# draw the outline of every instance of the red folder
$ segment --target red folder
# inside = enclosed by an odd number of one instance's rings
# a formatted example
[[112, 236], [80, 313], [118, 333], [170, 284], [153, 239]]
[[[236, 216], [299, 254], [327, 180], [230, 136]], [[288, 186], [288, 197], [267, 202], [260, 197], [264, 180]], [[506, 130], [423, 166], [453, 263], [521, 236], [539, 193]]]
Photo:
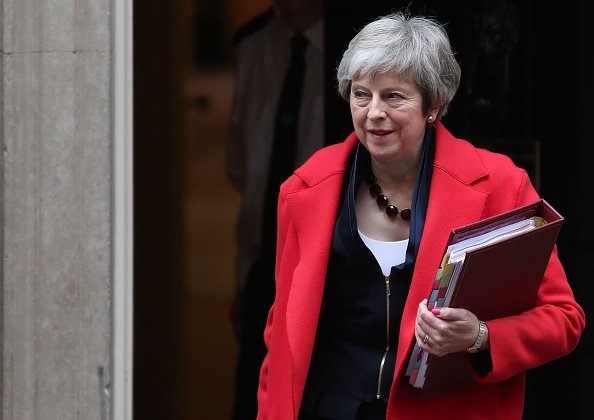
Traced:
[[[448, 241], [441, 269], [447, 260], [445, 256], [450, 245], [509, 224], [536, 216], [543, 218], [546, 224], [493, 244], [468, 251], [461, 265], [455, 286], [450, 292], [449, 307], [463, 308], [472, 312], [481, 320], [485, 321], [519, 314], [534, 307], [539, 287], [563, 222], [563, 217], [542, 198], [534, 203], [453, 230]], [[420, 398], [427, 399], [464, 385], [473, 381], [467, 366], [467, 353], [459, 352], [440, 357], [428, 355], [425, 375]], [[440, 270], [433, 287], [439, 287]], [[436, 293], [432, 291], [434, 302]]]

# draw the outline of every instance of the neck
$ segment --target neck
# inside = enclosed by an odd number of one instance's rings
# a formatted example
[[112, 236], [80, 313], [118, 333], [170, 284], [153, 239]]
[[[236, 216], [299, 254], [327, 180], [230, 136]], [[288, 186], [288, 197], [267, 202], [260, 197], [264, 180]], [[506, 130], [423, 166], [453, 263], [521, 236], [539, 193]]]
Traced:
[[419, 167], [419, 163], [410, 165], [402, 164], [395, 165], [393, 164], [387, 166], [375, 163], [372, 159], [371, 170], [376, 178], [378, 183], [388, 190], [392, 190], [395, 186], [399, 189], [407, 189], [414, 188], [418, 175]]

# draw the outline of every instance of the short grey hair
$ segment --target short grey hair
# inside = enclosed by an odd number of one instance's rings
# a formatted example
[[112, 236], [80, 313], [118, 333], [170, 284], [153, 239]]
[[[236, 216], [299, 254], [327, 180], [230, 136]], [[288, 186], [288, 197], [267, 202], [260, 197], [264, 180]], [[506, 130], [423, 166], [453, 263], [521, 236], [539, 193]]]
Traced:
[[337, 69], [338, 91], [345, 100], [349, 101], [352, 79], [363, 76], [370, 78], [393, 71], [399, 74], [412, 79], [421, 89], [423, 97], [423, 110], [426, 114], [430, 108], [438, 108], [437, 120], [447, 113], [448, 107], [459, 87], [461, 74], [461, 69], [454, 55], [447, 33], [441, 24], [433, 18], [411, 15], [407, 12], [399, 11], [378, 18], [365, 26], [350, 42]]

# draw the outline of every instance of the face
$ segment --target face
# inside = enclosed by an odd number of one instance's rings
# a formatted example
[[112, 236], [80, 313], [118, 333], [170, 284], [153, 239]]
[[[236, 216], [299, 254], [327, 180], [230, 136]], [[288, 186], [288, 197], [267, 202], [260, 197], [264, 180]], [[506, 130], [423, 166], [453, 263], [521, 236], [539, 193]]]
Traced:
[[379, 75], [372, 80], [366, 77], [358, 77], [352, 81], [350, 101], [350, 106], [354, 127], [359, 139], [375, 159], [388, 161], [415, 158], [419, 155], [421, 149], [428, 116], [435, 118], [436, 110], [425, 116], [422, 110], [422, 94], [415, 82], [407, 78], [402, 78], [393, 72]]

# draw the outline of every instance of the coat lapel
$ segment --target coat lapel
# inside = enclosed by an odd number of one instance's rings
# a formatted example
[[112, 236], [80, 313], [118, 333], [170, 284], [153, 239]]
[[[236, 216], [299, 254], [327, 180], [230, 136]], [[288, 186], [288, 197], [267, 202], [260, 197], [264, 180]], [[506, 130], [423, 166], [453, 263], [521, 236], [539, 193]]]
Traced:
[[331, 147], [334, 149], [329, 160], [320, 160], [318, 165], [309, 165], [306, 169], [302, 167], [295, 173], [309, 186], [296, 192], [287, 194], [286, 199], [292, 209], [296, 238], [299, 238], [298, 248], [300, 253], [299, 262], [295, 269], [289, 297], [288, 296], [286, 319], [287, 334], [292, 358], [294, 395], [301, 395], [306, 379], [314, 343], [321, 306], [333, 232], [337, 216], [345, 170], [349, 156], [358, 142], [354, 133], [343, 143]]
[[411, 285], [402, 318], [397, 357], [395, 378], [399, 378], [408, 365], [408, 356], [414, 342], [414, 333], [418, 304], [424, 299], [428, 297], [445, 249], [451, 230], [477, 220], [481, 218], [488, 194], [472, 187], [474, 183], [488, 175], [473, 146], [466, 141], [454, 138], [441, 124], [437, 122], [435, 159], [430, 190], [430, 196], [422, 239], [420, 245]]

